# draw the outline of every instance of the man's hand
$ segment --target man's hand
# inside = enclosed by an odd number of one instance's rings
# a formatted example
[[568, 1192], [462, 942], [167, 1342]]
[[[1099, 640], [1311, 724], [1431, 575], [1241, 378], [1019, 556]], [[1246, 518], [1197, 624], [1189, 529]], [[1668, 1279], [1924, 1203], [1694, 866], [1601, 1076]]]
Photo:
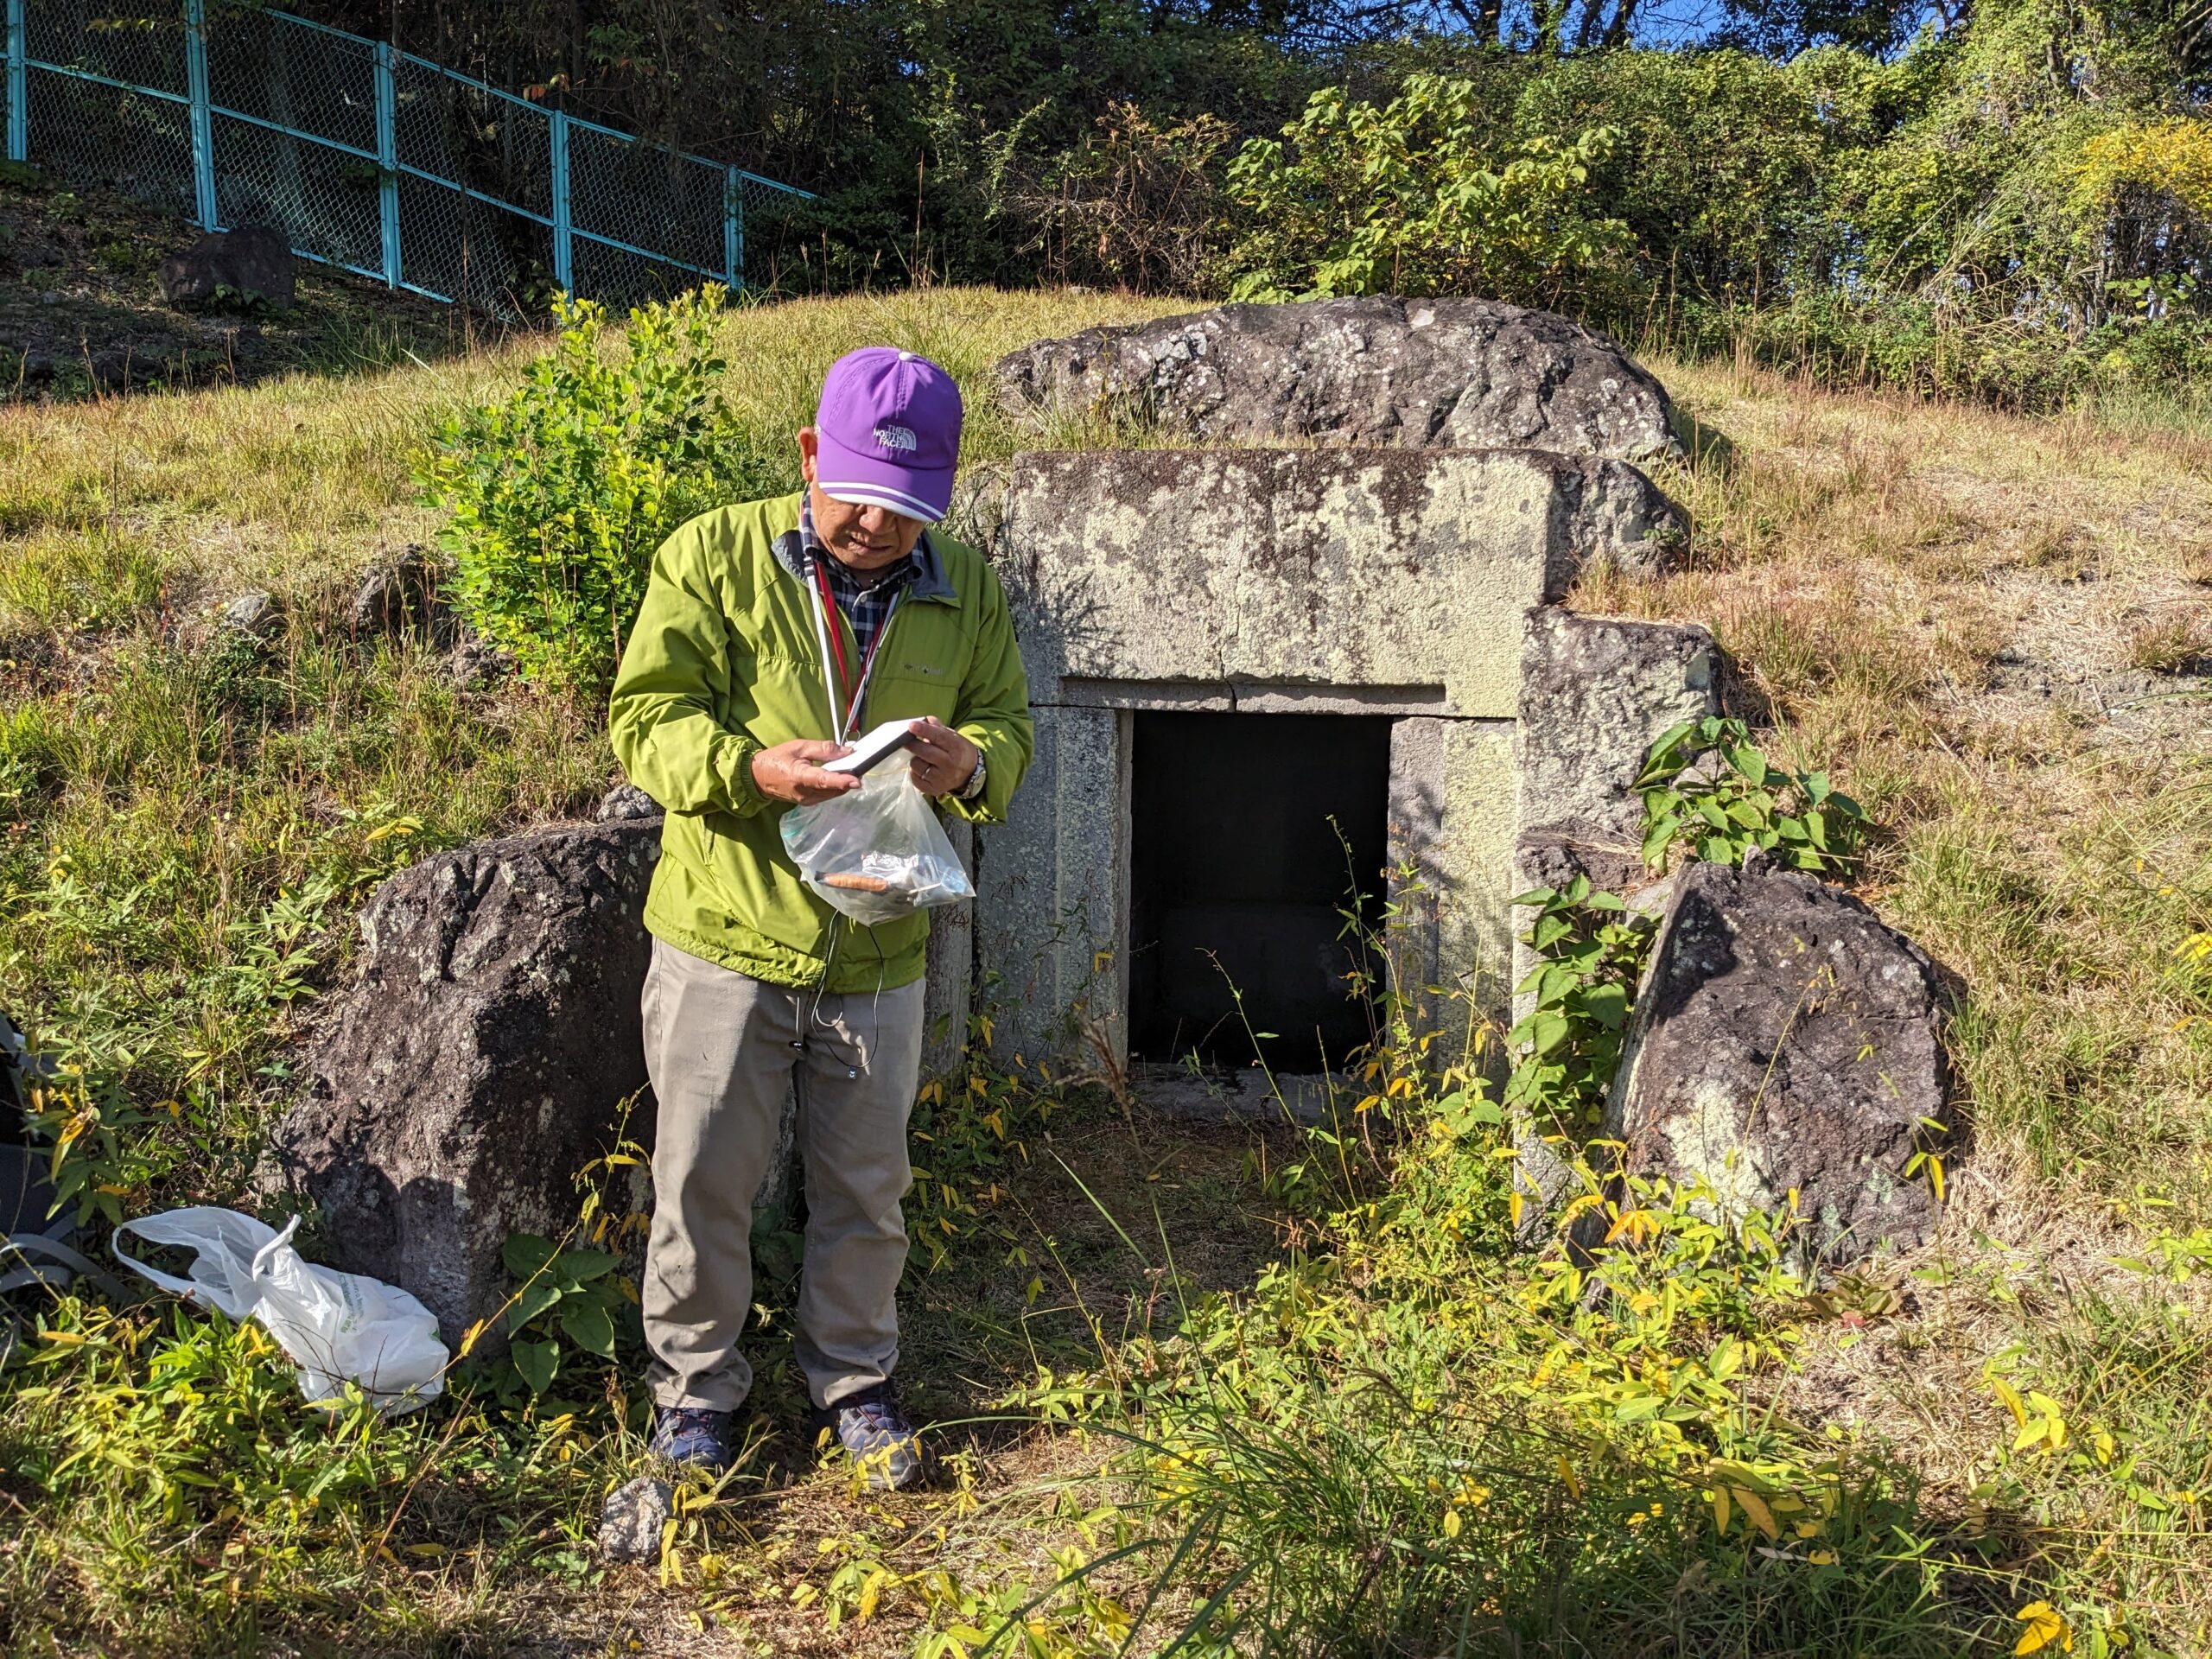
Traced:
[[823, 740], [795, 740], [763, 749], [752, 758], [752, 778], [762, 794], [772, 799], [803, 805], [815, 804], [859, 786], [863, 779], [855, 775], [826, 772], [819, 763], [849, 753], [849, 747]]
[[923, 717], [909, 723], [915, 740], [911, 750], [911, 776], [917, 787], [926, 796], [936, 798], [957, 792], [969, 784], [982, 753], [976, 745], [933, 717]]

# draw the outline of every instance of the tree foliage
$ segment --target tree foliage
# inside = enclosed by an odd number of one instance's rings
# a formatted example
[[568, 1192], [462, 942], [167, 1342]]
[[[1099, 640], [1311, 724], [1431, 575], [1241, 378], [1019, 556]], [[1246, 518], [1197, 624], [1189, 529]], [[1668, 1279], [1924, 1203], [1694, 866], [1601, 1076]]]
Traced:
[[1418, 74], [1384, 107], [1351, 99], [1338, 87], [1317, 92], [1280, 140], [1253, 140], [1228, 167], [1229, 193], [1253, 227], [1230, 257], [1233, 298], [1275, 300], [1390, 292], [1414, 295], [1478, 293], [1539, 304], [1557, 304], [1570, 282], [1603, 274], [1628, 248], [1626, 225], [1604, 214], [1588, 190], [1592, 165], [1612, 154], [1618, 135], [1610, 127], [1588, 128], [1570, 142], [1537, 134], [1496, 156], [1479, 137], [1474, 83]]
[[[2183, 383], [2212, 361], [2207, 301], [2212, 15], [2202, 0], [1725, 0], [1696, 40], [1668, 39], [1649, 0], [791, 0], [672, 13], [636, 0], [578, 0], [555, 12], [442, 0], [430, 14], [397, 13], [400, 44], [817, 190], [819, 201], [747, 227], [754, 264], [785, 290], [920, 280], [1070, 283], [1192, 294], [1482, 293], [1560, 307], [1612, 332], [1691, 353], [1726, 349], [1825, 377], [2035, 404], [2127, 381]], [[380, 32], [385, 20], [332, 0], [327, 17]]]

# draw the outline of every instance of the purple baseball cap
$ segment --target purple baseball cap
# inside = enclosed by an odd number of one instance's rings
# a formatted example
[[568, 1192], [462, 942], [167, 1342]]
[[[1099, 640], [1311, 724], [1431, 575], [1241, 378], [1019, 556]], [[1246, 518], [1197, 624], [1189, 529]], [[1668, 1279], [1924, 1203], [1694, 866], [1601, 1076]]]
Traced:
[[875, 505], [930, 524], [943, 518], [950, 505], [963, 419], [961, 395], [952, 378], [941, 366], [916, 354], [887, 346], [869, 346], [849, 353], [832, 365], [825, 378], [817, 418], [818, 488], [833, 499], [859, 505]]

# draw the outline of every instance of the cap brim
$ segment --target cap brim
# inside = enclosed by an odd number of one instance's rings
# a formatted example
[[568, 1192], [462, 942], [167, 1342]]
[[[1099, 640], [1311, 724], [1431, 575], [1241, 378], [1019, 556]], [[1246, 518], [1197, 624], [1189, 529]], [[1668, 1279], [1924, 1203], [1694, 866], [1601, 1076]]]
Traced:
[[950, 508], [954, 468], [931, 469], [904, 467], [849, 449], [826, 434], [818, 434], [816, 486], [831, 499], [854, 505], [874, 505], [931, 524], [940, 521]]

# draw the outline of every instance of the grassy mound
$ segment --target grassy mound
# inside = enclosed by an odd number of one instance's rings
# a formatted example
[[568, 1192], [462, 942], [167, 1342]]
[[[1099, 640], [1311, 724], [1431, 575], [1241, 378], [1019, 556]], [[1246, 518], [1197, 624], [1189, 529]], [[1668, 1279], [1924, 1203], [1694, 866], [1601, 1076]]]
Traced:
[[[687, 1503], [661, 1572], [598, 1568], [588, 1546], [599, 1501], [633, 1459], [643, 1421], [634, 1361], [572, 1367], [545, 1396], [467, 1373], [448, 1402], [397, 1424], [307, 1412], [261, 1336], [173, 1310], [54, 1303], [0, 1376], [0, 1640], [20, 1651], [458, 1650], [854, 1651], [1096, 1653], [1192, 1647], [1323, 1653], [2199, 1651], [2212, 1621], [2212, 444], [2189, 432], [1828, 394], [1742, 370], [1659, 363], [1700, 440], [1668, 485], [1696, 516], [1694, 547], [1673, 576], [1588, 585], [1584, 608], [1708, 620], [1770, 708], [1773, 753], [1827, 766], [1876, 820], [1861, 890], [1964, 982], [1955, 1043], [1975, 1138], [1928, 1252], [1815, 1293], [1755, 1228], [1713, 1228], [1678, 1195], [1648, 1192], [1599, 1268], [1510, 1251], [1495, 1130], [1411, 1051], [1377, 1050], [1374, 1103], [1323, 1132], [1138, 1128], [1097, 1087], [1053, 1080], [976, 1032], [967, 1071], [921, 1103], [917, 1263], [906, 1294], [910, 1370], [949, 1459], [934, 1489], [861, 1500], [804, 1445], [780, 1313], [754, 1335], [760, 1438], [737, 1478]], [[0, 413], [0, 1003], [77, 1071], [73, 1148], [94, 1213], [238, 1198], [286, 1083], [286, 1047], [346, 969], [352, 914], [377, 879], [423, 849], [582, 810], [611, 776], [599, 707], [512, 679], [470, 680], [425, 643], [353, 638], [346, 607], [362, 569], [435, 528], [413, 498], [411, 457], [443, 413], [518, 378], [529, 340], [418, 367]], [[734, 311], [720, 327], [727, 397], [766, 454], [807, 416], [823, 367], [854, 343], [884, 340], [945, 361], [971, 388], [971, 460], [1014, 447], [977, 377], [1014, 344], [1159, 308], [1109, 298], [949, 289]], [[266, 589], [283, 620], [266, 639], [220, 626], [222, 604]]]

